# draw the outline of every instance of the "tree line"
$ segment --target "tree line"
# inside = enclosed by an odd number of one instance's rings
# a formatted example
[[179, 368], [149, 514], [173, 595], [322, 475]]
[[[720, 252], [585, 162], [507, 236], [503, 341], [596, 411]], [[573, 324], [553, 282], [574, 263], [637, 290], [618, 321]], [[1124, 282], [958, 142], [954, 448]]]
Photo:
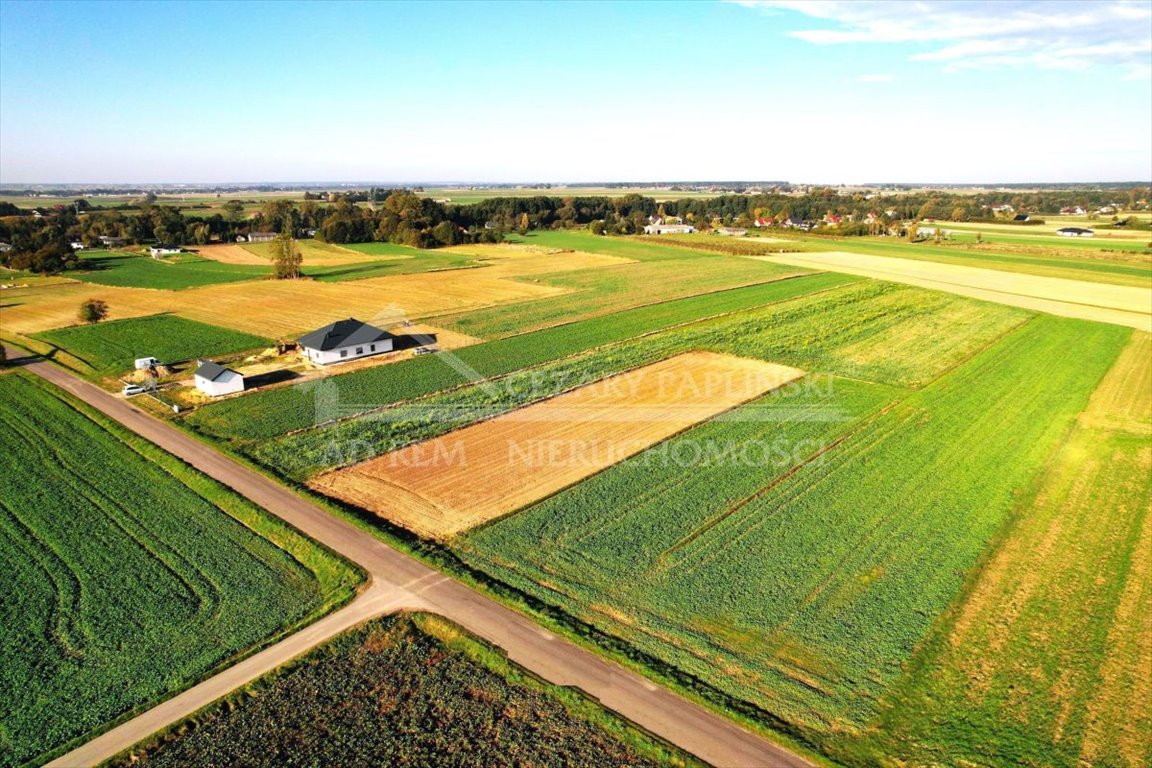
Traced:
[[12, 246], [0, 255], [6, 267], [52, 273], [82, 266], [82, 252], [72, 246], [102, 247], [102, 237], [129, 244], [158, 242], [189, 246], [242, 240], [253, 232], [272, 232], [293, 237], [312, 237], [332, 243], [389, 242], [421, 248], [503, 240], [507, 233], [544, 229], [586, 228], [599, 234], [637, 234], [655, 217], [678, 217], [702, 230], [714, 226], [748, 227], [760, 223], [836, 221], [836, 235], [880, 234], [899, 222], [922, 220], [983, 221], [1006, 215], [993, 209], [1009, 205], [1013, 213], [1053, 214], [1073, 205], [1092, 212], [1109, 205], [1120, 211], [1147, 209], [1150, 191], [1142, 186], [1111, 189], [956, 193], [939, 191], [847, 194], [835, 187], [814, 188], [801, 195], [775, 192], [662, 201], [644, 195], [495, 197], [469, 205], [441, 203], [404, 189], [371, 189], [366, 192], [330, 193], [322, 200], [268, 199], [251, 215], [242, 201], [230, 200], [210, 216], [178, 206], [157, 204], [146, 195], [135, 212], [94, 208], [81, 200], [41, 216], [13, 215], [11, 203], [0, 209], [0, 240]]

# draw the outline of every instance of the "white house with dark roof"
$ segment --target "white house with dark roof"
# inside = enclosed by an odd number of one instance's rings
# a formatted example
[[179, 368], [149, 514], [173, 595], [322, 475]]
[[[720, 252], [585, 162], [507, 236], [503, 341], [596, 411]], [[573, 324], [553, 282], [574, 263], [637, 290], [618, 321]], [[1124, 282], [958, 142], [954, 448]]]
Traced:
[[207, 360], [201, 360], [199, 365], [194, 374], [194, 381], [197, 389], [211, 396], [219, 396], [243, 391], [245, 387], [244, 376], [237, 371]]
[[348, 318], [329, 324], [298, 339], [303, 355], [312, 362], [321, 365], [347, 361], [391, 351], [394, 347], [395, 335], [352, 318]]
[[156, 258], [163, 255], [177, 254], [182, 252], [181, 246], [172, 244], [165, 244], [161, 243], [150, 246], [149, 250], [152, 257]]
[[684, 224], [680, 218], [673, 218], [669, 220], [662, 218], [651, 218], [649, 224], [643, 227], [644, 234], [652, 235], [669, 234], [686, 234], [695, 233], [696, 229], [691, 225]]

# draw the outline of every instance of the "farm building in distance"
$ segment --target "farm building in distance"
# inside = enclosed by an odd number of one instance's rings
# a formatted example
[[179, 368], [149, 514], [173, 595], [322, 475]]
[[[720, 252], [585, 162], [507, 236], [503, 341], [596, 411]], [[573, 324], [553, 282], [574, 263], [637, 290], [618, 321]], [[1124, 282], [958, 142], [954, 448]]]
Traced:
[[278, 235], [274, 232], [251, 232], [248, 236], [248, 240], [250, 243], [269, 242], [275, 239]]
[[243, 391], [245, 387], [244, 376], [235, 370], [220, 365], [212, 361], [202, 360], [194, 374], [194, 381], [197, 389], [211, 396], [219, 396]]
[[394, 347], [395, 335], [352, 318], [348, 318], [325, 326], [301, 337], [298, 342], [304, 356], [314, 363], [322, 365], [365, 357], [391, 351]]
[[1094, 230], [1088, 228], [1076, 227], [1065, 227], [1057, 230], [1057, 234], [1064, 237], [1094, 237]]
[[691, 225], [684, 224], [678, 219], [673, 223], [667, 223], [661, 218], [657, 218], [644, 227], [644, 233], [649, 235], [654, 234], [658, 235], [663, 234], [687, 234], [696, 232], [695, 228]]
[[714, 231], [717, 235], [740, 237], [745, 236], [747, 232], [746, 228], [730, 227], [720, 227]]
[[149, 247], [150, 255], [154, 258], [164, 255], [181, 253], [182, 249], [179, 245], [164, 244], [156, 244]]

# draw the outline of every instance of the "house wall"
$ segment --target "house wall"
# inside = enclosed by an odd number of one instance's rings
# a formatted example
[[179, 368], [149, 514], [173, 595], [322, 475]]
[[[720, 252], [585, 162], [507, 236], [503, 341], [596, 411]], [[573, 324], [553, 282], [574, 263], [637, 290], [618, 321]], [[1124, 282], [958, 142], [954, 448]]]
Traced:
[[391, 339], [383, 339], [371, 344], [356, 345], [323, 351], [305, 348], [305, 354], [312, 362], [322, 365], [348, 361], [391, 351], [393, 345]]
[[211, 396], [219, 396], [244, 391], [244, 377], [235, 371], [226, 373], [214, 381], [200, 376], [194, 376], [195, 384], [199, 390]]

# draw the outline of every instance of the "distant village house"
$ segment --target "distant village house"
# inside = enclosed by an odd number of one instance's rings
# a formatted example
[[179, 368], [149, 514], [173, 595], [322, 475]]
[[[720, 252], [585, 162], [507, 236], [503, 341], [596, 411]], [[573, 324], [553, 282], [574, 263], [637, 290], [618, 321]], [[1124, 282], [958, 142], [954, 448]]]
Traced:
[[649, 224], [644, 227], [644, 233], [649, 235], [674, 234], [688, 234], [696, 232], [695, 226], [683, 224], [681, 219], [676, 219], [671, 222], [667, 222], [662, 218], [656, 218]]
[[149, 247], [150, 254], [154, 259], [164, 255], [177, 254], [182, 252], [182, 248], [178, 245], [166, 244], [157, 244]]

